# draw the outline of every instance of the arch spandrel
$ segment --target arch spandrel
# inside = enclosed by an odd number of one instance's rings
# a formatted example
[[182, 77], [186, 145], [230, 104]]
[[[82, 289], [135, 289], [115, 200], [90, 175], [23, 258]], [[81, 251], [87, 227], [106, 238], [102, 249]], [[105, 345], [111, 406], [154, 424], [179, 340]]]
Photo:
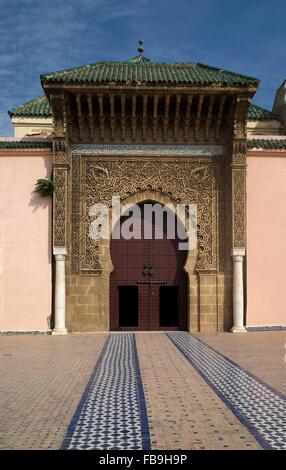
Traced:
[[198, 269], [215, 270], [217, 266], [217, 254], [216, 245], [217, 237], [216, 230], [217, 202], [215, 194], [216, 180], [216, 159], [204, 158], [193, 159], [174, 158], [168, 163], [163, 159], [117, 159], [107, 158], [103, 159], [85, 156], [80, 158], [76, 155], [76, 164], [73, 168], [73, 180], [76, 190], [72, 190], [73, 208], [73, 214], [80, 214], [80, 218], [73, 217], [72, 230], [72, 256], [77, 262], [73, 262], [73, 272], [88, 270], [92, 274], [101, 275], [96, 254], [97, 249], [94, 243], [90, 241], [86, 235], [91, 220], [88, 214], [88, 208], [98, 202], [111, 206], [112, 196], [119, 196], [122, 201], [134, 197], [134, 202], [143, 193], [147, 191], [158, 194], [156, 200], [160, 197], [166, 200], [184, 204], [197, 204], [198, 214]]

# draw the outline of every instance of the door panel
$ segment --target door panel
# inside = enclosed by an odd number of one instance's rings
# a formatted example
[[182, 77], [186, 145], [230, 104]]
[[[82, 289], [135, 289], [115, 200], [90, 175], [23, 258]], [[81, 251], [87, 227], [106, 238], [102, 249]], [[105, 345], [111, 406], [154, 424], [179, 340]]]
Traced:
[[178, 314], [179, 310], [179, 286], [160, 286], [160, 291], [159, 295], [160, 303], [160, 327], [175, 327], [175, 328], [179, 326], [179, 318]]
[[118, 286], [119, 304], [119, 327], [138, 327], [139, 308], [138, 299], [138, 287], [133, 285], [129, 286]]
[[[110, 326], [112, 330], [123, 329], [155, 330], [164, 329], [186, 329], [187, 323], [186, 300], [187, 293], [186, 278], [183, 268], [187, 252], [178, 250], [178, 239], [172, 240], [167, 239], [165, 225], [163, 232], [163, 239], [154, 239], [155, 227], [155, 218], [152, 223], [153, 239], [143, 239], [143, 211], [141, 207], [141, 216], [142, 240], [136, 240], [111, 240], [111, 256], [114, 267], [110, 281]], [[144, 274], [144, 266], [152, 269], [154, 273]], [[136, 312], [135, 306], [136, 301], [138, 307]], [[136, 327], [135, 317], [138, 319]], [[150, 281], [155, 282], [152, 286]]]
[[145, 331], [151, 330], [152, 329], [150, 323], [150, 315], [149, 298], [150, 294], [149, 289], [150, 289], [149, 285], [145, 284], [141, 284], [139, 287], [139, 329]]

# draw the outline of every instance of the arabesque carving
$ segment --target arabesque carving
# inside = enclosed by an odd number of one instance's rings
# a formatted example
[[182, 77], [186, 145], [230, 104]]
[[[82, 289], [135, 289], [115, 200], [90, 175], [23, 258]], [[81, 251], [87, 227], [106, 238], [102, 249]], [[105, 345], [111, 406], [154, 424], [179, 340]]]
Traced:
[[235, 167], [245, 167], [246, 165], [246, 153], [236, 153], [232, 155], [232, 166]]
[[68, 164], [68, 155], [66, 139], [61, 137], [54, 137], [53, 142], [53, 164], [56, 165]]
[[233, 188], [233, 247], [237, 248], [240, 247], [245, 247], [246, 243], [246, 218], [245, 214], [246, 210], [245, 204], [246, 205], [245, 170], [235, 169], [237, 170], [233, 170], [232, 180]]
[[[101, 159], [73, 156], [73, 207], [72, 236], [73, 272], [78, 272], [79, 267], [84, 271], [92, 272], [97, 275], [100, 271], [97, 242], [87, 237], [89, 226], [92, 219], [88, 214], [89, 208], [96, 203], [104, 203], [110, 207], [112, 202], [112, 195], [117, 195], [123, 199], [141, 190], [149, 189], [161, 192], [178, 202], [186, 204], [198, 203], [198, 228], [199, 250], [197, 268], [204, 270], [216, 270], [216, 232], [215, 228], [217, 207], [214, 195], [216, 160], [203, 159], [191, 160], [173, 160], [169, 161], [149, 159], [142, 160], [134, 159]], [[79, 200], [85, 201], [85, 212], [78, 217], [80, 206]], [[81, 161], [81, 183], [80, 191], [76, 182], [79, 178], [79, 161]], [[77, 258], [78, 249], [80, 246], [80, 259]], [[80, 219], [81, 228], [77, 226]]]
[[54, 167], [54, 177], [55, 187], [54, 198], [53, 221], [53, 245], [60, 247], [66, 247], [66, 195], [67, 173], [67, 169], [63, 168]]

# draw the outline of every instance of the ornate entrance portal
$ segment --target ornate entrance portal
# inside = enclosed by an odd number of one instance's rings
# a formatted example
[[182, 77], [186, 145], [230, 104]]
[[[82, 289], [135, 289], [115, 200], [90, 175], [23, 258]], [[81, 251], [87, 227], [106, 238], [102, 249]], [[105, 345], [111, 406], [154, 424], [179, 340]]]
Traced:
[[[54, 121], [53, 142], [53, 250], [56, 265], [55, 294], [55, 333], [64, 334], [68, 331], [107, 331], [120, 328], [145, 329], [176, 328], [205, 332], [230, 331], [244, 332], [243, 264], [246, 252], [246, 126], [249, 103], [258, 86], [256, 79], [201, 64], [155, 62], [141, 55], [125, 61], [100, 62], [86, 66], [42, 76], [42, 84], [51, 106]], [[90, 228], [96, 218], [93, 207], [98, 204], [103, 205], [108, 218], [112, 211], [113, 197], [118, 197], [122, 204], [139, 204], [145, 201], [154, 201], [165, 204], [197, 205], [197, 246], [186, 253], [177, 251], [175, 240], [136, 240], [132, 241], [101, 239], [97, 240], [90, 236]]]
[[[141, 230], [141, 237], [126, 240], [122, 236], [122, 229], [120, 239], [111, 241], [111, 256], [114, 267], [110, 282], [110, 329], [115, 330], [155, 330], [178, 329], [183, 330], [187, 329], [187, 295], [186, 276], [184, 269], [187, 252], [179, 249], [178, 229], [173, 240], [167, 238], [167, 225], [168, 217], [165, 211], [163, 215], [163, 230], [158, 235], [158, 221], [154, 212], [149, 229], [152, 239], [146, 239], [146, 228], [148, 223], [144, 217], [144, 209], [147, 205], [142, 204], [137, 218], [138, 226]], [[127, 217], [122, 216], [119, 223], [121, 229]], [[176, 218], [175, 229], [180, 222]], [[136, 221], [136, 216], [131, 218]]]

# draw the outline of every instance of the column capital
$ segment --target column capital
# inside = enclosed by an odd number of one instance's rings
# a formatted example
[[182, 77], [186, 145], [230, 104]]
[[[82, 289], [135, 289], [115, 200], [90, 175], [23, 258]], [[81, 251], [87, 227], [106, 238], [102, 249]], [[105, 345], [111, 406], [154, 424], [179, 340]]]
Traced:
[[58, 255], [67, 256], [67, 251], [66, 247], [53, 247], [53, 253], [56, 257]]
[[246, 252], [245, 248], [233, 248], [231, 252], [231, 256], [245, 256]]

